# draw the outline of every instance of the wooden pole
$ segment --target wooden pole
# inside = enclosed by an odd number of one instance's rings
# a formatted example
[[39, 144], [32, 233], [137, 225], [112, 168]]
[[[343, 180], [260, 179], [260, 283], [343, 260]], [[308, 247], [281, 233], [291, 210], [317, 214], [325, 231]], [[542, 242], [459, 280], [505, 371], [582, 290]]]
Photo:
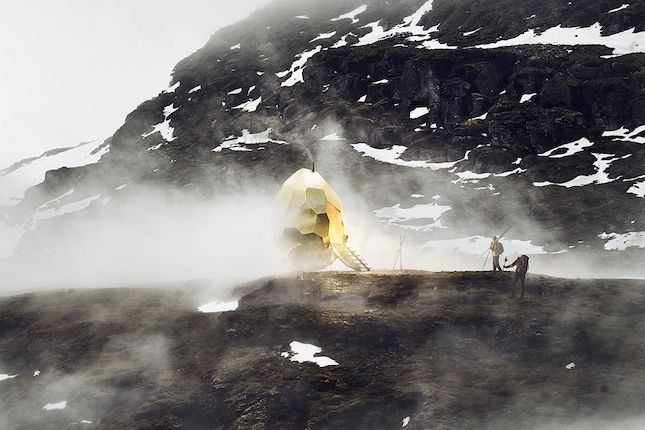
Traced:
[[399, 240], [399, 269], [402, 273], [403, 271], [403, 242], [405, 242], [405, 235], [402, 234], [400, 239]]

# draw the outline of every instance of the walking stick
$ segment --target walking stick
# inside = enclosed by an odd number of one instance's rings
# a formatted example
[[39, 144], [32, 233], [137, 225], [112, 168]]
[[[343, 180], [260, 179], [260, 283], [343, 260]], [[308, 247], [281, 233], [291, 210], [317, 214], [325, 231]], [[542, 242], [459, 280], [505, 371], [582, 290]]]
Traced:
[[[490, 246], [489, 249], [482, 254], [482, 256], [483, 256], [485, 252], [486, 256], [482, 269], [482, 271], [484, 271], [488, 258], [491, 252]], [[495, 243], [499, 241], [512, 227], [512, 225], [511, 225], [500, 235], [497, 238], [493, 243]]]
[[486, 254], [486, 256], [482, 269], [482, 271], [484, 271], [488, 258], [490, 254], [490, 248]]

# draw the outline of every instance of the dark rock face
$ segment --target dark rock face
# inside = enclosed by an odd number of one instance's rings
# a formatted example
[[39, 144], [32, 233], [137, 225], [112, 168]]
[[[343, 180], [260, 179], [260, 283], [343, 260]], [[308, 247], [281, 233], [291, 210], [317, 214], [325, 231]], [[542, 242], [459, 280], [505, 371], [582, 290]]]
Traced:
[[[516, 37], [532, 29], [538, 33], [553, 27], [588, 27], [600, 22], [603, 37], [630, 30], [643, 31], [645, 11], [641, 1], [609, 14], [621, 1], [567, 2], [440, 0], [430, 4], [419, 0], [388, 2], [339, 0], [321, 5], [314, 1], [277, 1], [238, 24], [218, 31], [205, 46], [177, 64], [172, 78], [176, 88], [141, 104], [112, 136], [109, 152], [96, 165], [50, 173], [44, 184], [31, 190], [11, 219], [17, 223], [42, 203], [70, 189], [88, 187], [105, 195], [124, 182], [190, 187], [209, 196], [258, 187], [271, 192], [295, 170], [315, 161], [319, 171], [347, 180], [371, 209], [393, 204], [412, 205], [405, 197], [415, 191], [428, 196], [440, 194], [444, 203], [454, 208], [441, 219], [448, 229], [463, 225], [462, 218], [472, 216], [469, 228], [453, 234], [479, 234], [521, 215], [525, 221], [545, 231], [558, 230], [562, 244], [573, 244], [584, 238], [585, 248], [603, 251], [598, 235], [608, 230], [608, 221], [620, 212], [621, 220], [612, 224], [618, 234], [645, 230], [642, 199], [628, 192], [645, 172], [643, 145], [624, 138], [603, 136], [603, 132], [624, 127], [631, 131], [645, 123], [645, 53], [611, 56], [612, 48], [595, 45], [529, 45], [482, 49], [476, 46]], [[391, 150], [396, 144], [406, 147], [399, 161], [457, 162], [453, 168], [433, 169], [390, 164], [359, 153], [352, 145], [362, 142], [377, 150]], [[610, 180], [583, 186], [534, 186], [545, 181], [559, 183], [600, 172], [591, 153], [610, 154], [617, 158], [604, 170]], [[287, 144], [241, 145], [243, 150], [214, 149], [226, 141], [243, 136], [243, 130], [258, 134], [270, 129], [269, 137]], [[595, 145], [569, 157], [549, 158], [539, 154], [585, 137]], [[410, 32], [415, 13], [419, 14], [417, 29], [423, 27], [438, 49], [424, 49]], [[610, 196], [611, 206], [605, 211], [584, 205], [570, 205], [593, 195]], [[166, 141], [159, 132], [142, 138], [165, 119], [173, 129], [174, 140]], [[469, 171], [491, 175], [485, 179], [461, 180], [456, 174]], [[392, 36], [372, 43], [366, 39], [377, 33], [377, 23]], [[366, 3], [367, 8], [355, 18], [333, 19]], [[338, 146], [319, 139], [334, 132], [345, 138]], [[427, 114], [411, 119], [411, 110], [427, 107]], [[543, 245], [546, 237], [525, 237]], [[179, 109], [165, 117], [164, 106]], [[461, 211], [457, 208], [475, 206], [479, 210]], [[573, 214], [562, 213], [561, 207], [569, 207]], [[561, 43], [576, 43], [573, 35]], [[537, 207], [552, 207], [538, 215]], [[531, 195], [530, 202], [517, 196]]]
[[[645, 379], [642, 314], [645, 309], [645, 284], [639, 281], [571, 280], [532, 276], [528, 278], [528, 296], [522, 302], [509, 297], [511, 273], [496, 279], [486, 273], [415, 273], [394, 274], [323, 273], [261, 280], [240, 288], [240, 294], [246, 293], [236, 311], [210, 314], [197, 313], [193, 290], [127, 289], [39, 293], [0, 300], [0, 369], [19, 376], [0, 382], [0, 427], [10, 429], [83, 427], [81, 420], [93, 421], [91, 428], [177, 429], [335, 429], [342, 428], [375, 429], [400, 428], [404, 418], [411, 417], [407, 428], [465, 429], [498, 428], [532, 429], [541, 426], [578, 424], [592, 428], [609, 416], [618, 428], [623, 420], [643, 414], [641, 390]], [[290, 361], [292, 340], [322, 347], [318, 356], [330, 357], [339, 364], [325, 367]], [[47, 411], [42, 409], [45, 404], [67, 400], [66, 409]]]

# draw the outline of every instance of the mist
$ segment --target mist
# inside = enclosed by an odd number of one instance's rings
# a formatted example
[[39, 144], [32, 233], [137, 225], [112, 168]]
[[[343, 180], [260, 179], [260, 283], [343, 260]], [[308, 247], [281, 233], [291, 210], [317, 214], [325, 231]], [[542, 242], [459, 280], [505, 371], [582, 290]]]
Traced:
[[190, 192], [183, 194], [159, 187], [131, 186], [104, 204], [97, 200], [83, 213], [74, 213], [35, 222], [24, 238], [16, 257], [4, 261], [0, 288], [6, 293], [23, 289], [38, 289], [122, 286], [126, 285], [170, 283], [195, 279], [214, 279], [232, 281], [241, 281], [284, 271], [286, 267], [282, 257], [274, 245], [271, 223], [272, 197], [256, 193], [249, 193], [202, 200]]

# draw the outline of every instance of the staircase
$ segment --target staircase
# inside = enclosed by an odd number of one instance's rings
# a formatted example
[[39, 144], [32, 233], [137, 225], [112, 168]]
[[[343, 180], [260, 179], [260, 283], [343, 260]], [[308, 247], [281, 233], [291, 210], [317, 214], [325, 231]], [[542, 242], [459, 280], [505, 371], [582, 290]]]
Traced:
[[371, 271], [371, 269], [361, 258], [357, 253], [346, 245], [342, 243], [332, 243], [332, 248], [336, 256], [347, 266], [352, 269], [356, 271], [363, 272]]

